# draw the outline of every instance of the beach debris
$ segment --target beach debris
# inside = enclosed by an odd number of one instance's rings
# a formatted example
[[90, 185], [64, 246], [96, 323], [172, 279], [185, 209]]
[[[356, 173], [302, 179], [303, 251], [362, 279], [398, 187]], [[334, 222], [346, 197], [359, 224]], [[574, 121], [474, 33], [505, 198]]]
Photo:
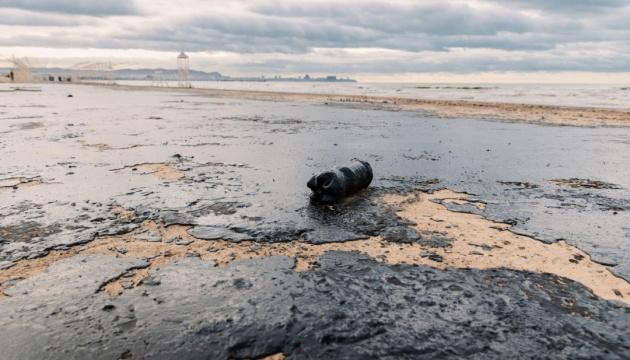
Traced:
[[314, 176], [307, 182], [307, 186], [312, 190], [311, 200], [315, 202], [326, 203], [334, 203], [345, 197], [349, 196], [369, 186], [373, 178], [373, 173], [370, 163], [359, 160], [355, 160], [350, 165], [336, 168]]

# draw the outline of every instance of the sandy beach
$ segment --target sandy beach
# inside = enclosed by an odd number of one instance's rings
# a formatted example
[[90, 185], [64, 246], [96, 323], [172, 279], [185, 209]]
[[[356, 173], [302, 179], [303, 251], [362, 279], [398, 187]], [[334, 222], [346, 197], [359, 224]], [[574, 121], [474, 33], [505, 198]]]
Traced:
[[[70, 344], [93, 343], [76, 351], [81, 356], [118, 358], [137, 353], [167, 357], [174, 352], [221, 358], [284, 358], [338, 354], [377, 353], [385, 347], [409, 355], [418, 333], [458, 334], [458, 342], [438, 336], [422, 336], [427, 345], [463, 355], [473, 347], [482, 355], [488, 343], [517, 358], [524, 347], [533, 351], [541, 339], [565, 343], [562, 354], [575, 355], [584, 351], [603, 356], [602, 348], [622, 357], [630, 325], [627, 309], [630, 298], [630, 230], [629, 112], [603, 109], [272, 92], [81, 85], [42, 85], [40, 92], [11, 92], [0, 103], [0, 152], [5, 156], [0, 176], [0, 325], [6, 332], [0, 344], [11, 357], [61, 355]], [[313, 204], [305, 184], [310, 176], [355, 158], [371, 162], [375, 175], [371, 187], [334, 205]], [[591, 347], [591, 335], [575, 329], [598, 329], [600, 345]], [[27, 345], [34, 338], [43, 346]]]

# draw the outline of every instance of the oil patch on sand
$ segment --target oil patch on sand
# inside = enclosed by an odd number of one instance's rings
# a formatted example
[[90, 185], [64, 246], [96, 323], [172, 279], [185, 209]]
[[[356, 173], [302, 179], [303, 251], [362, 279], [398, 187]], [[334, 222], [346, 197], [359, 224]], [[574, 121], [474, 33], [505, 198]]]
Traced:
[[[414, 227], [424, 235], [436, 235], [449, 240], [448, 245], [437, 245], [422, 240], [402, 243], [386, 240], [381, 237], [335, 243], [312, 244], [296, 241], [281, 243], [261, 243], [250, 241], [234, 242], [223, 240], [201, 240], [189, 235], [190, 225], [164, 225], [149, 221], [143, 222], [141, 227], [126, 234], [98, 237], [94, 241], [65, 250], [54, 250], [44, 257], [18, 261], [10, 268], [0, 271], [0, 292], [17, 280], [28, 278], [44, 270], [52, 263], [79, 253], [105, 254], [117, 257], [147, 259], [147, 266], [131, 270], [104, 284], [100, 290], [114, 297], [129, 289], [151, 279], [150, 272], [172, 261], [186, 257], [195, 257], [223, 266], [235, 261], [274, 256], [287, 256], [295, 259], [294, 271], [306, 271], [318, 264], [318, 258], [328, 251], [360, 252], [386, 264], [422, 264], [441, 269], [452, 268], [469, 268], [480, 269], [503, 268], [553, 274], [582, 283], [601, 298], [630, 303], [630, 283], [613, 275], [606, 266], [593, 262], [588, 254], [564, 242], [547, 244], [532, 238], [512, 233], [509, 225], [490, 221], [478, 215], [450, 211], [443, 203], [467, 203], [467, 195], [446, 190], [432, 193], [418, 192], [407, 195], [385, 195], [382, 199], [384, 205], [398, 207], [400, 216], [414, 223]], [[133, 212], [116, 206], [113, 210], [119, 216], [128, 220], [133, 218]]]
[[44, 184], [44, 181], [39, 177], [34, 177], [30, 178], [24, 177], [14, 177], [10, 178], [0, 179], [0, 192], [9, 190], [13, 189], [14, 190], [40, 185]]

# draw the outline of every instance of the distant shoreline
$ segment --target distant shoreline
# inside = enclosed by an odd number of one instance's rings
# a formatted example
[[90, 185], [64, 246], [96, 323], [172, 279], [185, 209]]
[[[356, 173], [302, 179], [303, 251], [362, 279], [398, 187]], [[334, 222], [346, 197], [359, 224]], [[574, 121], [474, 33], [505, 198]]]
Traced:
[[141, 85], [104, 85], [88, 83], [84, 85], [107, 87], [111, 89], [179, 92], [217, 97], [233, 98], [264, 101], [300, 102], [321, 104], [333, 106], [355, 106], [368, 107], [375, 110], [429, 112], [438, 117], [449, 118], [466, 118], [475, 119], [562, 126], [593, 127], [630, 127], [630, 110], [587, 107], [524, 104], [459, 100], [437, 100], [383, 96], [306, 93], [251, 90], [236, 90], [201, 88], [160, 87]]

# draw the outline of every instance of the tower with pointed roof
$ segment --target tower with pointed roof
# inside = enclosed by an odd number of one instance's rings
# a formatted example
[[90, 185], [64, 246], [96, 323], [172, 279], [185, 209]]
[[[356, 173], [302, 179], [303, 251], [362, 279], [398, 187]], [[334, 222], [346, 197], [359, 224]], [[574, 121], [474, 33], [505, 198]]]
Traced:
[[178, 71], [177, 69], [178, 85], [179, 87], [190, 88], [191, 86], [189, 76], [190, 72], [189, 57], [183, 51], [177, 56], [177, 61]]

